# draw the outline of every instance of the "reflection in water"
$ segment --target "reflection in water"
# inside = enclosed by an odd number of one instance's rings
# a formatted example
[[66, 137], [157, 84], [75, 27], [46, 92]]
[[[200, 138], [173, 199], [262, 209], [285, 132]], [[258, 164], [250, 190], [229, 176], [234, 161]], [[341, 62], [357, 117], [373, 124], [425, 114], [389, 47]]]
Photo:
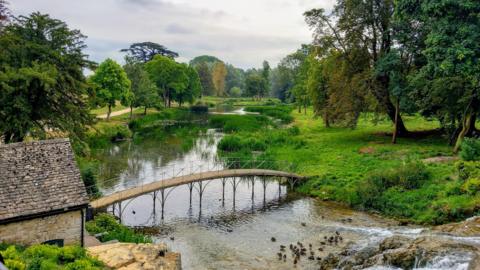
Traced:
[[[396, 235], [414, 237], [424, 234], [424, 229], [413, 227], [397, 227], [395, 222], [314, 199], [304, 197], [291, 193], [275, 179], [240, 179], [236, 178], [237, 189], [234, 194], [233, 179], [219, 179], [203, 182], [204, 191], [200, 208], [199, 185], [190, 186], [185, 185], [165, 190], [164, 220], [161, 216], [161, 203], [159, 193], [143, 195], [123, 203], [122, 223], [128, 225], [142, 228], [154, 236], [155, 241], [168, 243], [169, 247], [182, 254], [182, 265], [184, 269], [293, 269], [292, 259], [278, 260], [277, 254], [280, 245], [288, 245], [297, 241], [319, 247], [326, 237], [339, 232], [344, 240], [337, 244], [326, 247], [322, 251], [316, 250], [315, 256], [325, 257], [330, 252], [338, 252], [347, 245], [353, 245], [360, 248], [379, 242], [389, 236]], [[110, 193], [143, 183], [159, 180], [165, 174], [171, 176], [177, 174], [179, 168], [204, 165], [207, 171], [207, 165], [216, 162], [216, 147], [223, 134], [210, 130], [204, 134], [201, 134], [190, 147], [184, 147], [181, 138], [171, 137], [161, 140], [146, 140], [139, 144], [126, 142], [113, 146], [98, 154], [102, 162], [100, 181], [102, 192]], [[313, 261], [305, 259], [297, 263], [296, 269], [318, 269], [318, 265]], [[462, 269], [466, 262], [460, 261], [442, 269]], [[435, 269], [437, 265], [452, 261], [447, 257], [441, 257], [429, 269]], [[192, 187], [192, 196], [190, 202], [190, 187]], [[272, 236], [276, 241], [272, 243]]]

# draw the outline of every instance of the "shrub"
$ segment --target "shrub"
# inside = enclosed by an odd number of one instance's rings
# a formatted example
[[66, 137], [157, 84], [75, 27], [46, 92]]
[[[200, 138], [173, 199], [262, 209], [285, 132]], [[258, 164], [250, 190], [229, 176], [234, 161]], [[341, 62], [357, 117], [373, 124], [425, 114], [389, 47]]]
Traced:
[[407, 190], [419, 188], [429, 177], [429, 173], [423, 163], [417, 162], [412, 163], [408, 163], [394, 169], [377, 171], [369, 174], [362, 183], [357, 186], [358, 197], [361, 198], [360, 202], [360, 206], [367, 208], [373, 208], [378, 209], [383, 207], [380, 202], [382, 194], [390, 188], [394, 187]]
[[463, 191], [468, 194], [472, 195], [476, 195], [480, 190], [480, 179], [478, 178], [471, 178], [467, 180], [466, 181], [462, 186], [462, 191]]
[[459, 178], [463, 180], [466, 180], [470, 178], [480, 178], [480, 162], [468, 161], [460, 161], [455, 164], [455, 166], [458, 172]]
[[247, 151], [266, 151], [266, 144], [258, 139], [254, 138], [250, 138], [244, 139], [242, 137], [234, 135], [224, 136], [217, 146], [219, 150], [228, 152]]
[[208, 105], [198, 104], [196, 105], [194, 105], [190, 106], [190, 111], [196, 113], [207, 113], [209, 109]]
[[81, 170], [81, 176], [87, 191], [88, 195], [92, 198], [97, 198], [101, 196], [97, 183], [97, 176], [93, 167], [89, 166]]
[[479, 139], [471, 138], [465, 138], [462, 143], [461, 146], [460, 156], [463, 160], [468, 161], [476, 161], [480, 160], [480, 141]]
[[291, 123], [293, 120], [293, 116], [290, 115], [292, 108], [291, 106], [283, 105], [279, 105], [275, 106], [249, 106], [245, 108], [246, 111], [253, 112], [257, 112], [261, 114], [269, 116], [273, 118], [281, 120], [284, 123]]
[[61, 247], [50, 245], [33, 245], [27, 248], [12, 245], [2, 244], [0, 247], [0, 253], [4, 257], [7, 268], [11, 270], [37, 270], [69, 269], [82, 270], [91, 270], [104, 269], [102, 263], [96, 259], [89, 257], [84, 249], [78, 246], [71, 246]]
[[257, 115], [214, 115], [210, 117], [209, 122], [210, 126], [214, 128], [223, 129], [224, 132], [229, 133], [237, 132], [242, 131], [256, 131], [261, 129], [269, 125], [270, 121], [265, 116]]
[[142, 243], [151, 243], [152, 239], [149, 237], [139, 233], [137, 233], [131, 229], [119, 223], [113, 215], [103, 213], [96, 216], [94, 220], [86, 222], [86, 230], [92, 234], [105, 233], [98, 239], [102, 242], [113, 240], [117, 240], [121, 242]]

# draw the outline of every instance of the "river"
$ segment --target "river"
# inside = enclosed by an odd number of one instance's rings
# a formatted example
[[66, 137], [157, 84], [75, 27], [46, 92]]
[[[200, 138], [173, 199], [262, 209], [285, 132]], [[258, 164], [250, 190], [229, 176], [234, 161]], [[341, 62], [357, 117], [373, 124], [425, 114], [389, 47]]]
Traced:
[[[154, 206], [152, 195], [144, 195], [124, 203], [122, 223], [129, 226], [146, 228], [153, 236], [156, 242], [166, 242], [172, 250], [181, 253], [183, 269], [290, 269], [294, 266], [298, 269], [318, 269], [317, 257], [323, 258], [330, 253], [339, 252], [347, 246], [360, 250], [369, 246], [380, 243], [383, 239], [396, 235], [412, 238], [432, 234], [428, 228], [400, 226], [395, 222], [378, 216], [352, 210], [339, 205], [301, 196], [290, 191], [273, 179], [268, 179], [264, 190], [262, 179], [257, 178], [253, 186], [254, 195], [252, 199], [252, 181], [239, 181], [233, 204], [232, 180], [227, 180], [223, 197], [221, 180], [207, 181], [200, 210], [198, 191], [194, 187], [191, 206], [188, 186], [181, 186], [165, 192], [168, 196], [165, 205], [163, 221], [161, 217], [161, 209], [158, 198]], [[166, 176], [176, 175], [183, 170], [204, 165], [203, 170], [207, 170], [211, 164], [222, 166], [217, 160], [217, 145], [223, 134], [214, 130], [209, 130], [195, 138], [194, 143], [186, 146], [181, 139], [173, 136], [160, 140], [148, 140], [138, 143], [128, 141], [116, 144], [98, 153], [97, 158], [101, 159], [100, 185], [102, 192], [107, 194], [143, 183], [159, 180]], [[467, 269], [472, 255], [467, 252], [459, 254], [453, 252], [424, 263], [419, 269]], [[285, 260], [277, 255], [281, 244], [287, 246], [301, 242], [305, 247], [312, 243], [312, 250], [315, 254], [315, 260], [302, 259], [295, 266], [289, 253]], [[458, 241], [480, 245], [480, 239], [459, 237]], [[321, 244], [338, 233], [342, 239], [333, 244]], [[379, 266], [371, 269], [398, 269], [385, 266]]]

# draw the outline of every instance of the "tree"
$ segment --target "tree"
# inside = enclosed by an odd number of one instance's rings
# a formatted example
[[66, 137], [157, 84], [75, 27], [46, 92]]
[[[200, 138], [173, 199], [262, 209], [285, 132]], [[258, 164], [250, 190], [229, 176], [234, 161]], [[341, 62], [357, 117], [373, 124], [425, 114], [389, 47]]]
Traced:
[[145, 63], [153, 59], [155, 55], [159, 55], [168, 57], [173, 59], [179, 56], [178, 53], [169, 50], [164, 46], [156, 43], [150, 42], [143, 42], [139, 43], [134, 43], [127, 49], [122, 49], [121, 52], [126, 52], [133, 58], [137, 60]]
[[177, 63], [172, 59], [161, 55], [157, 55], [152, 60], [145, 64], [145, 68], [149, 75], [151, 80], [155, 83], [163, 98], [165, 107], [171, 107], [171, 102], [175, 100], [179, 101], [182, 96], [183, 98], [184, 92], [189, 88], [189, 76], [186, 65]]
[[251, 72], [251, 73], [247, 75], [246, 82], [246, 95], [249, 96], [256, 98], [255, 97], [259, 98], [261, 93], [265, 92], [266, 86], [266, 82], [264, 78], [257, 72]]
[[204, 55], [200, 56], [198, 56], [191, 60], [189, 64], [192, 66], [197, 66], [201, 64], [205, 64], [210, 68], [211, 68], [218, 62], [222, 62], [221, 60], [214, 56]]
[[98, 100], [100, 105], [105, 105], [108, 107], [107, 120], [109, 120], [111, 112], [111, 108], [116, 106], [116, 101], [121, 101], [122, 105], [129, 106], [132, 100], [131, 83], [122, 67], [112, 59], [107, 59], [99, 65], [94, 74], [90, 77], [90, 81], [93, 85], [96, 93], [96, 97]]
[[[441, 119], [449, 118], [454, 123], [456, 117], [459, 121], [457, 131], [453, 133], [456, 141], [454, 151], [458, 151], [461, 142], [464, 137], [473, 135], [476, 131], [475, 124], [480, 108], [478, 93], [480, 89], [480, 67], [479, 63], [480, 49], [480, 2], [472, 0], [459, 1], [441, 0], [431, 0], [420, 3], [414, 1], [398, 0], [396, 14], [398, 21], [404, 25], [415, 25], [421, 28], [421, 44], [415, 44], [407, 47], [412, 54], [416, 51], [422, 52], [425, 62], [413, 78], [416, 88], [414, 95], [421, 104], [426, 106], [425, 114], [434, 114]], [[415, 31], [402, 31], [407, 35]]]
[[201, 94], [207, 96], [211, 95], [215, 92], [215, 88], [213, 84], [212, 77], [210, 70], [207, 64], [203, 62], [199, 64], [194, 66], [197, 71], [198, 75], [199, 75], [200, 81], [202, 88]]
[[193, 103], [196, 98], [200, 96], [201, 92], [201, 82], [198, 74], [195, 68], [191, 67], [192, 66], [183, 65], [188, 81], [185, 90], [181, 92], [182, 93], [176, 96], [176, 100], [179, 104], [180, 107], [185, 102]]
[[[328, 16], [323, 9], [315, 9], [308, 11], [304, 14], [308, 25], [314, 30], [314, 45], [321, 50], [325, 51], [329, 49], [334, 49], [344, 54], [346, 61], [352, 66], [352, 70], [356, 68], [362, 73], [369, 68], [372, 75], [376, 62], [390, 51], [394, 43], [392, 35], [393, 31], [392, 19], [394, 8], [394, 0], [367, 0], [363, 1], [353, 0], [338, 0], [333, 12]], [[360, 76], [365, 78], [369, 84], [369, 89], [383, 110], [396, 125], [398, 136], [405, 136], [408, 132], [400, 115], [396, 115], [396, 110], [391, 99], [389, 91], [389, 85], [390, 81], [388, 75], [384, 73], [379, 73], [370, 80], [368, 76]], [[365, 62], [366, 67], [356, 67], [352, 58], [364, 52], [368, 52], [369, 61]]]
[[236, 87], [240, 89], [245, 89], [245, 73], [243, 69], [234, 67], [233, 65], [229, 64], [226, 65], [227, 70], [227, 74], [225, 79], [227, 94], [231, 95], [231, 89], [235, 88]]
[[8, 4], [9, 3], [5, 0], [0, 0], [0, 33], [6, 24], [10, 15], [10, 12], [7, 6]]
[[264, 78], [266, 85], [266, 89], [265, 87], [264, 92], [260, 93], [260, 96], [263, 97], [269, 94], [270, 90], [270, 75], [271, 69], [269, 64], [268, 61], [264, 61], [262, 65], [263, 66], [262, 73], [262, 77]]
[[242, 90], [238, 87], [232, 87], [234, 88], [230, 89], [229, 94], [230, 92], [230, 96], [235, 97], [240, 97], [242, 94]]
[[212, 79], [215, 89], [215, 95], [218, 96], [224, 96], [225, 94], [225, 80], [227, 73], [228, 72], [224, 63], [222, 62], [216, 62], [214, 66], [212, 72]]
[[48, 130], [64, 132], [74, 139], [81, 139], [87, 125], [92, 124], [92, 117], [89, 113], [86, 98], [87, 83], [83, 73], [83, 68], [89, 68], [93, 65], [82, 51], [85, 47], [84, 36], [77, 30], [72, 30], [63, 22], [39, 13], [34, 13], [29, 16], [21, 16], [5, 27], [0, 37], [0, 131], [6, 143], [23, 141], [26, 136], [38, 138], [45, 138]]
[[127, 76], [131, 83], [131, 91], [133, 95], [132, 99], [130, 103], [130, 116], [132, 117], [134, 107], [144, 107], [144, 114], [146, 115], [148, 108], [155, 107], [158, 102], [158, 92], [154, 83], [150, 79], [148, 74], [144, 68], [144, 63], [136, 61], [130, 57], [126, 57], [126, 63], [124, 67]]

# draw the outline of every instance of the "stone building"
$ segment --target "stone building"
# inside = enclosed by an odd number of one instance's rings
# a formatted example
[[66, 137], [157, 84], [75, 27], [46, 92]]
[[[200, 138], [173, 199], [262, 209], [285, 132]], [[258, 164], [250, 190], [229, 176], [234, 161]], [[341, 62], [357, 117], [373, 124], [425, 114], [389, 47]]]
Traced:
[[14, 243], [25, 245], [48, 242], [62, 245], [79, 244], [83, 246], [85, 213], [89, 200], [78, 168], [75, 161], [71, 145], [68, 139], [57, 139], [33, 142], [0, 145], [0, 242]]

